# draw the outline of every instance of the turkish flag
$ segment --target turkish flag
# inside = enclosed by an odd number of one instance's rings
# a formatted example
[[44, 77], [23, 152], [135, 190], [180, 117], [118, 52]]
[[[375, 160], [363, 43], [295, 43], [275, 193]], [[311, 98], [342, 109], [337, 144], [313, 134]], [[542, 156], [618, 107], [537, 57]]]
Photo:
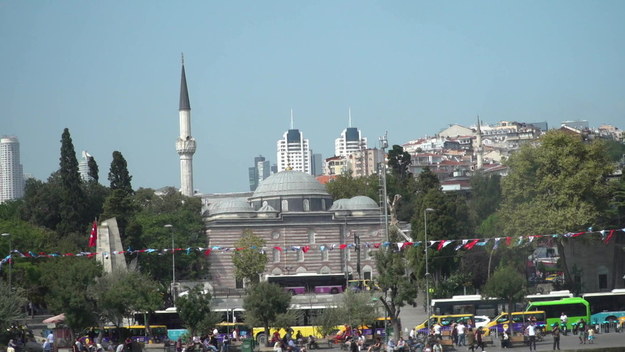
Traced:
[[97, 221], [94, 221], [92, 227], [91, 233], [89, 239], [89, 247], [95, 247], [97, 242]]

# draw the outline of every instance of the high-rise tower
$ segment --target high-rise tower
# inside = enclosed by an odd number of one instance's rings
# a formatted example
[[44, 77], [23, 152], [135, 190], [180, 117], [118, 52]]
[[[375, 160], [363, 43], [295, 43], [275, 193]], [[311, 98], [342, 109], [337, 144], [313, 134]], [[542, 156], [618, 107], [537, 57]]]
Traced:
[[9, 200], [22, 198], [24, 194], [24, 181], [23, 168], [20, 162], [19, 140], [13, 136], [6, 136], [1, 138], [0, 139], [0, 203]]
[[311, 152], [308, 139], [304, 139], [302, 131], [293, 128], [293, 112], [291, 109], [291, 128], [283, 134], [283, 138], [277, 141], [277, 171], [292, 170], [300, 171], [311, 174]]
[[191, 111], [187, 86], [184, 63], [184, 57], [182, 57], [182, 65], [179, 113], [180, 135], [176, 142], [176, 150], [180, 158], [181, 185], [180, 190], [181, 194], [188, 196], [193, 196], [194, 192], [193, 183], [193, 171], [192, 162], [193, 156], [196, 150], [196, 144], [195, 140], [191, 135]]
[[342, 131], [340, 137], [335, 140], [335, 156], [339, 156], [346, 157], [357, 151], [363, 150], [367, 149], [367, 138], [362, 136], [360, 130], [352, 126], [351, 119], [351, 107], [349, 110], [349, 117], [348, 128]]

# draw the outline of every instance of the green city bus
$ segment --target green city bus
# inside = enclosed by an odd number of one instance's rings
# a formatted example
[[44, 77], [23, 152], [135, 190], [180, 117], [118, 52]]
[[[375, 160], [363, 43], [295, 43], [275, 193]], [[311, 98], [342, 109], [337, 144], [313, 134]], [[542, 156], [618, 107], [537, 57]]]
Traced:
[[560, 324], [560, 318], [563, 312], [568, 317], [567, 329], [571, 329], [573, 325], [571, 324], [577, 324], [582, 318], [587, 324], [590, 320], [590, 305], [585, 299], [578, 297], [571, 297], [558, 300], [547, 301], [529, 302], [526, 311], [535, 311], [539, 310], [545, 312], [546, 324], [546, 330], [551, 331], [553, 324]]

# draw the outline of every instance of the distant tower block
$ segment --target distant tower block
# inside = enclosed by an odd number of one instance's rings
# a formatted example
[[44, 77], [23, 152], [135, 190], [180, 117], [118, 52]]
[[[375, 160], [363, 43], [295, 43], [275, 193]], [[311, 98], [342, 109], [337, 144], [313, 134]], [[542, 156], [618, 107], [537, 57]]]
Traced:
[[179, 155], [180, 159], [181, 185], [180, 191], [183, 195], [191, 197], [194, 193], [193, 182], [193, 171], [192, 162], [193, 156], [196, 150], [196, 141], [191, 135], [191, 112], [184, 65], [184, 57], [182, 57], [182, 68], [180, 94], [179, 116], [180, 134], [176, 142], [176, 150]]
[[115, 252], [121, 252], [124, 250], [122, 244], [116, 218], [111, 218], [101, 222], [98, 226], [98, 233], [96, 251], [96, 260], [103, 265], [104, 272], [109, 273], [122, 273], [127, 272], [127, 266], [124, 254], [115, 254]]

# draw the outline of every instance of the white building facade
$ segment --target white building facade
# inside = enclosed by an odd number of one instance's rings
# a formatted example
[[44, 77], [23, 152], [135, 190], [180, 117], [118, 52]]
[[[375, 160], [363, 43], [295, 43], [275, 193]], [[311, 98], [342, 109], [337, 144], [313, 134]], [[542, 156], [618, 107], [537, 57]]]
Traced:
[[283, 134], [283, 138], [277, 141], [277, 171], [279, 172], [290, 169], [311, 174], [311, 151], [308, 139], [304, 139], [302, 132], [297, 129], [290, 129]]
[[357, 151], [367, 149], [367, 141], [366, 137], [362, 137], [361, 131], [355, 127], [348, 127], [342, 131], [340, 137], [335, 140], [335, 156], [341, 156], [346, 157]]
[[23, 168], [20, 162], [20, 157], [19, 142], [16, 136], [6, 136], [1, 138], [0, 139], [0, 203], [10, 200], [22, 198], [24, 194], [24, 188], [25, 184], [23, 172]]

